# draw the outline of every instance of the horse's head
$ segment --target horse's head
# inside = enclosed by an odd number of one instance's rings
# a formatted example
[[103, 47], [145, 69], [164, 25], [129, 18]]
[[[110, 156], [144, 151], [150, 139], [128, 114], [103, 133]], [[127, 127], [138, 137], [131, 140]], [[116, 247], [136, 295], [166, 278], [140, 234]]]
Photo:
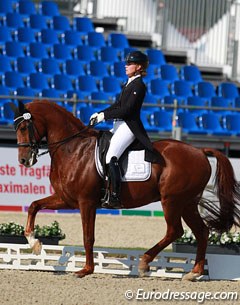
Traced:
[[38, 152], [39, 144], [36, 140], [35, 133], [36, 132], [33, 123], [32, 115], [29, 110], [27, 110], [22, 102], [19, 102], [18, 107], [12, 103], [12, 109], [15, 113], [14, 118], [14, 127], [17, 135], [18, 153], [18, 157], [19, 163], [23, 164], [24, 166], [29, 167], [33, 166], [37, 161], [37, 156]]

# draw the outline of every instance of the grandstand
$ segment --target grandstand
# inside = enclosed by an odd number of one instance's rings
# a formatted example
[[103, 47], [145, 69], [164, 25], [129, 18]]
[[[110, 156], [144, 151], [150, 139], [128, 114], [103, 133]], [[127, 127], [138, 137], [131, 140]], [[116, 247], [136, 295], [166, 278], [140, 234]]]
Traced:
[[[240, 97], [238, 79], [238, 67], [236, 59], [238, 54], [238, 38], [235, 32], [235, 41], [229, 41], [231, 32], [226, 32], [228, 28], [236, 32], [237, 25], [230, 19], [232, 7], [239, 8], [238, 1], [220, 0], [217, 4], [213, 1], [200, 0], [181, 1], [180, 7], [171, 0], [153, 1], [148, 0], [82, 1], [56, 1], [0, 0], [0, 137], [1, 145], [15, 144], [15, 134], [12, 127], [13, 114], [9, 108], [10, 100], [16, 103], [19, 98], [25, 103], [34, 98], [47, 98], [62, 105], [86, 123], [90, 114], [115, 101], [126, 79], [124, 73], [124, 58], [129, 51], [139, 48], [148, 54], [149, 60], [148, 74], [145, 80], [147, 91], [142, 117], [145, 127], [152, 139], [168, 138], [175, 134], [173, 128], [177, 127], [180, 132], [181, 139], [196, 146], [212, 146], [225, 151], [230, 157], [240, 150], [239, 137], [240, 133], [239, 114], [239, 103]], [[218, 9], [212, 16], [207, 28], [199, 16], [199, 22], [195, 10], [200, 10], [203, 18], [208, 8], [208, 4], [213, 12], [218, 4]], [[187, 24], [191, 12], [186, 6], [188, 1], [192, 3], [191, 10], [196, 19]], [[181, 20], [177, 22], [176, 11], [182, 11]], [[225, 36], [228, 42], [222, 53], [220, 52], [226, 41]], [[143, 17], [135, 19], [133, 12]], [[105, 124], [102, 128], [109, 128], [109, 124]], [[172, 117], [175, 123], [174, 127], [171, 123]]]

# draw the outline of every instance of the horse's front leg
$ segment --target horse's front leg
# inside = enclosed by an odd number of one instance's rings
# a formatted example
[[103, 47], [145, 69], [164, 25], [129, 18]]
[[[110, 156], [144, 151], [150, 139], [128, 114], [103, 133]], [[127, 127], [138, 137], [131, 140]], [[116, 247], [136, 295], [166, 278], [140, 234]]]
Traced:
[[28, 215], [27, 222], [25, 230], [25, 236], [27, 239], [29, 244], [32, 249], [34, 254], [40, 254], [42, 246], [39, 240], [35, 239], [34, 232], [34, 227], [36, 215], [39, 210], [48, 209], [56, 210], [59, 209], [69, 208], [62, 199], [61, 199], [55, 194], [53, 195], [45, 198], [32, 202], [28, 210]]
[[84, 246], [85, 250], [86, 260], [85, 266], [79, 271], [75, 273], [77, 277], [81, 278], [85, 276], [94, 272], [93, 246], [95, 240], [94, 233], [95, 229], [96, 207], [95, 203], [83, 202], [85, 203], [80, 205], [80, 209], [82, 221]]

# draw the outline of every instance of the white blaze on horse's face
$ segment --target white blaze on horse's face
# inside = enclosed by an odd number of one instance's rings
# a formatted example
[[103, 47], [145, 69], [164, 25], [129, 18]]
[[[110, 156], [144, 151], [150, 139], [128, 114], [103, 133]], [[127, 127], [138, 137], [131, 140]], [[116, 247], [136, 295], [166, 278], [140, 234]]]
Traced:
[[[30, 146], [19, 146], [18, 151], [18, 162], [26, 167], [31, 167], [35, 164], [37, 163], [37, 157], [35, 151], [32, 150]], [[27, 122], [25, 121], [23, 122], [22, 122], [17, 131], [17, 143], [30, 143], [29, 134], [29, 132], [27, 126]]]

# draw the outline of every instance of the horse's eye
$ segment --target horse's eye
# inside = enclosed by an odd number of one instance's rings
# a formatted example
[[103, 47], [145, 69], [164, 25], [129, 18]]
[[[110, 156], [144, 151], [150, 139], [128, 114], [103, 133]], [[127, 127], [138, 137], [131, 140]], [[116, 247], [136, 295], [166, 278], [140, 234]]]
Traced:
[[25, 126], [21, 127], [20, 128], [21, 133], [22, 132], [26, 130], [28, 128]]

